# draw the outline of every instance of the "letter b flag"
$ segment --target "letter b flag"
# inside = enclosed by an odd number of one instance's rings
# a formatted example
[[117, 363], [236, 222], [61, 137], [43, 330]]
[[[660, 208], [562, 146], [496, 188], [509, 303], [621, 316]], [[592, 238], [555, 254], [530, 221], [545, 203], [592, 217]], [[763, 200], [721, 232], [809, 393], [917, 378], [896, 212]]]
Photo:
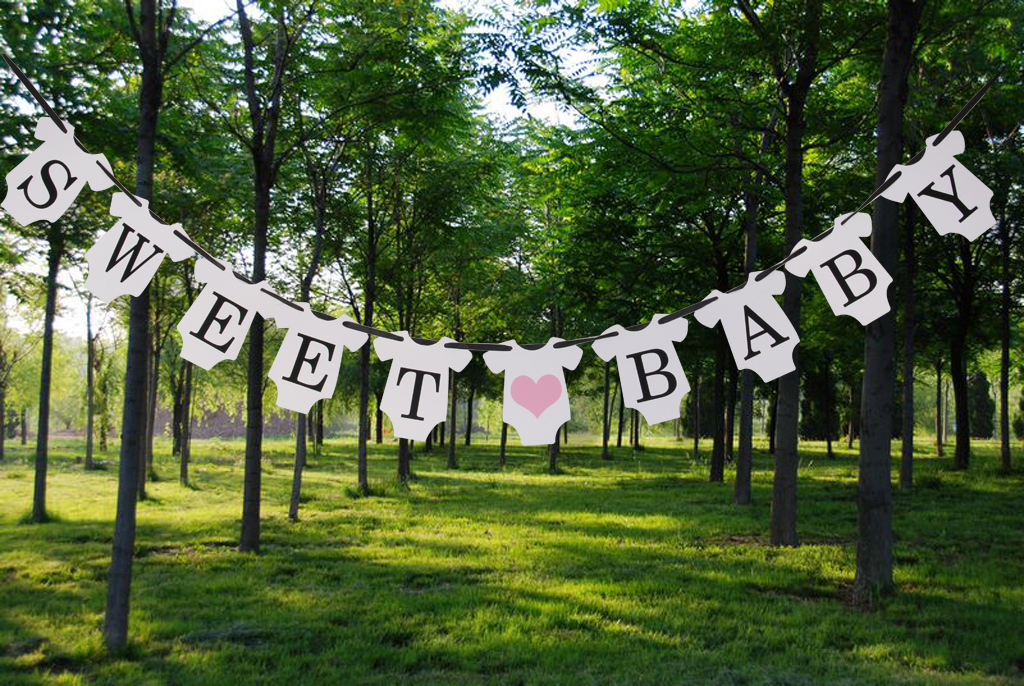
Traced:
[[673, 342], [685, 340], [689, 323], [681, 317], [662, 324], [657, 323], [664, 315], [658, 314], [648, 323], [642, 326], [625, 328], [617, 324], [603, 333], [617, 335], [595, 341], [592, 346], [596, 354], [604, 360], [616, 359], [625, 406], [638, 410], [650, 425], [678, 418], [681, 399], [690, 388], [675, 351]]

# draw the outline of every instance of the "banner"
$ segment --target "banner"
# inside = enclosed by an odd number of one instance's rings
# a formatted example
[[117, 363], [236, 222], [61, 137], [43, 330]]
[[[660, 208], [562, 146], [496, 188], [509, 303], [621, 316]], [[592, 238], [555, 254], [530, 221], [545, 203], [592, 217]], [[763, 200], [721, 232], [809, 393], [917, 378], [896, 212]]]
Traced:
[[[955, 233], [974, 241], [996, 224], [990, 209], [991, 191], [955, 158], [964, 150], [963, 135], [953, 129], [974, 105], [969, 103], [942, 133], [927, 139], [925, 150], [907, 165], [896, 165], [886, 181], [854, 214], [834, 219], [833, 227], [814, 239], [800, 241], [785, 260], [763, 271], [750, 273], [743, 285], [724, 293], [714, 289], [702, 302], [668, 315], [656, 315], [646, 324], [628, 327], [614, 325], [598, 336], [566, 341], [553, 337], [544, 345], [458, 343], [448, 338], [431, 341], [363, 326], [345, 316], [336, 318], [314, 312], [307, 303], [294, 303], [270, 291], [266, 282], [249, 283], [189, 239], [178, 224], [167, 226], [151, 216], [147, 201], [136, 197], [115, 180], [104, 157], [86, 152], [75, 140], [73, 127], [55, 117], [39, 119], [34, 136], [43, 143], [7, 175], [7, 194], [1, 206], [20, 224], [60, 219], [87, 183], [96, 192], [116, 183], [123, 192], [113, 195], [110, 213], [120, 219], [85, 253], [90, 268], [86, 287], [103, 301], [144, 292], [167, 254], [176, 262], [200, 254], [195, 266], [195, 280], [206, 285], [176, 328], [182, 338], [181, 357], [207, 370], [224, 360], [236, 358], [256, 313], [289, 330], [268, 374], [278, 388], [277, 405], [303, 414], [318, 400], [333, 396], [344, 347], [352, 351], [368, 344], [368, 334], [377, 337], [373, 345], [379, 359], [392, 362], [381, 406], [393, 423], [396, 436], [421, 441], [447, 414], [450, 373], [464, 369], [477, 349], [492, 373], [504, 373], [503, 418], [519, 432], [523, 445], [551, 444], [571, 414], [564, 370], [575, 370], [583, 354], [578, 344], [590, 342], [601, 360], [616, 359], [625, 405], [639, 410], [650, 424], [676, 419], [689, 385], [673, 344], [685, 339], [688, 327], [684, 316], [691, 314], [705, 327], [722, 325], [738, 368], [753, 370], [765, 383], [794, 371], [793, 352], [800, 338], [776, 299], [786, 288], [786, 271], [800, 279], [811, 271], [835, 315], [848, 315], [866, 325], [888, 312], [887, 290], [892, 280], [862, 240], [871, 236], [871, 217], [859, 211], [878, 196], [903, 203], [910, 195], [940, 235]], [[994, 81], [995, 77], [971, 100], [975, 103]], [[46, 111], [50, 107], [32, 90]]]

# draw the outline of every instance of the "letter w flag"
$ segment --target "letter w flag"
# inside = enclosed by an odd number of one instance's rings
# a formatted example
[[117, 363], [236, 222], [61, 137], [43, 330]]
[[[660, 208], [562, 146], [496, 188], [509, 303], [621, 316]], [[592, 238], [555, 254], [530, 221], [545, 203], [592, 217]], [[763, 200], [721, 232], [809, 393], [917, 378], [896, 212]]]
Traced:
[[184, 234], [180, 224], [164, 225], [150, 215], [148, 201], [139, 197], [139, 206], [125, 193], [115, 193], [112, 198], [110, 211], [112, 215], [122, 218], [88, 250], [85, 256], [90, 268], [85, 287], [102, 301], [109, 302], [121, 295], [140, 296], [151, 281], [166, 253], [176, 262], [194, 256], [194, 250], [173, 232], [177, 230]]

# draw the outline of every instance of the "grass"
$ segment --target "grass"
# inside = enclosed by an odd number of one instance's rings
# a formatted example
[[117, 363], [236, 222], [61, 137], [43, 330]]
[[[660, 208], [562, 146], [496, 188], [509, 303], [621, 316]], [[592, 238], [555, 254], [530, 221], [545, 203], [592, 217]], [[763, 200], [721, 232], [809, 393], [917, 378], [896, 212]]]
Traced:
[[193, 684], [287, 683], [446, 684], [617, 684], [1020, 683], [1024, 670], [1024, 476], [998, 474], [994, 445], [980, 444], [969, 472], [955, 472], [929, 452], [918, 455], [916, 491], [895, 494], [896, 595], [869, 612], [847, 602], [855, 564], [857, 454], [842, 451], [831, 461], [815, 443], [802, 456], [799, 492], [799, 549], [776, 549], [767, 545], [772, 459], [756, 455], [753, 507], [733, 506], [731, 483], [707, 484], [707, 465], [691, 461], [687, 443], [654, 441], [641, 454], [617, 449], [613, 460], [601, 460], [599, 447], [577, 436], [559, 460], [563, 474], [550, 475], [541, 449], [512, 448], [506, 470], [498, 470], [495, 444], [460, 448], [460, 470], [448, 471], [440, 451], [413, 459], [416, 477], [408, 491], [394, 487], [395, 445], [373, 446], [370, 477], [379, 496], [354, 498], [355, 452], [352, 440], [332, 441], [306, 472], [300, 523], [286, 521], [291, 465], [288, 438], [265, 442], [262, 555], [236, 553], [243, 473], [241, 441], [201, 441], [194, 446], [193, 488], [180, 487], [166, 442], [158, 442], [157, 482], [149, 485], [151, 499], [140, 505], [128, 656], [108, 659], [102, 648], [101, 629], [116, 487], [116, 470], [85, 472], [74, 460], [82, 446], [69, 439], [57, 439], [50, 467], [48, 503], [55, 520], [43, 526], [19, 523], [31, 502], [32, 474], [28, 451], [16, 445], [0, 468], [0, 684]]

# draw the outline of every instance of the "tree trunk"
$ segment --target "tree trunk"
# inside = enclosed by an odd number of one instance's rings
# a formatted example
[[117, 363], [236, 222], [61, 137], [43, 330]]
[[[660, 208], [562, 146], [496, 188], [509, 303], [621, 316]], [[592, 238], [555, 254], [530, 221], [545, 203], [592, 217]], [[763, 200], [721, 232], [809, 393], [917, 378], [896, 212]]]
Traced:
[[[891, 471], [892, 416], [894, 396], [895, 314], [891, 310], [865, 328], [865, 360], [861, 401], [859, 471], [857, 501], [858, 507], [858, 526], [857, 565], [853, 595], [856, 602], [871, 603], [878, 594], [891, 592], [893, 585], [892, 565], [893, 559]], [[902, 156], [902, 118], [908, 90], [907, 81], [923, 1], [915, 3], [910, 0], [889, 0], [886, 45], [883, 58], [879, 91], [879, 120], [877, 128], [877, 166], [875, 186], [881, 185]], [[874, 202], [871, 249], [885, 271], [893, 273], [897, 255], [896, 236], [898, 205], [881, 197]]]
[[27, 410], [23, 407], [20, 413], [20, 442], [23, 446], [27, 444], [27, 428], [28, 424], [27, 419]]
[[506, 422], [502, 422], [499, 457], [499, 466], [503, 468], [506, 466], [506, 451], [507, 447], [508, 425]]
[[[87, 375], [86, 404], [87, 418], [86, 427], [85, 470], [92, 470], [94, 466], [93, 461], [94, 441], [94, 421], [95, 405], [94, 400], [95, 378], [94, 372], [95, 358], [95, 340], [93, 336], [91, 320], [92, 308], [92, 296], [86, 296], [87, 354]], [[5, 421], [4, 408], [0, 404], [0, 433], [4, 433], [2, 425]], [[0, 449], [0, 457], [2, 457], [2, 449]]]
[[410, 476], [410, 443], [408, 439], [400, 438], [398, 448], [397, 473], [398, 483], [403, 486], [407, 486]]
[[184, 393], [185, 360], [176, 360], [176, 367], [169, 376], [169, 381], [172, 386], [172, 416], [171, 420], [172, 442], [172, 456], [180, 456], [182, 436]]
[[137, 474], [138, 481], [137, 492], [137, 500], [145, 501], [147, 497], [146, 482], [148, 474], [147, 468], [148, 446], [148, 437], [152, 432], [149, 393], [152, 381], [152, 372], [151, 367], [153, 360], [151, 353], [152, 329], [148, 333], [146, 344], [145, 372], [146, 378], [146, 395], [144, 400], [145, 408], [142, 427], [141, 452], [137, 455], [140, 465]]
[[769, 413], [769, 423], [768, 427], [769, 441], [769, 453], [775, 456], [777, 439], [776, 435], [778, 412], [778, 384], [777, 380], [773, 386], [773, 390], [770, 402]]
[[970, 460], [970, 421], [966, 359], [966, 345], [964, 323], [960, 322], [950, 338], [950, 361], [951, 365], [950, 374], [953, 384], [956, 424], [954, 462], [954, 468], [960, 470], [968, 469]]
[[439, 447], [443, 449], [446, 445], [447, 423], [445, 420], [440, 423], [438, 434], [439, 438]]
[[567, 446], [569, 441], [569, 437], [568, 420], [563, 426], [562, 432], [563, 438], [563, 444]]
[[610, 362], [605, 362], [604, 368], [605, 374], [603, 393], [602, 437], [602, 457], [606, 459], [611, 457], [609, 450], [610, 428], [609, 404], [610, 396]]
[[827, 457], [831, 459], [835, 458], [833, 447], [831, 431], [833, 410], [832, 403], [833, 390], [831, 368], [826, 364], [824, 368], [825, 384], [824, 407], [825, 430], [827, 450]]
[[31, 521], [37, 523], [47, 522], [48, 518], [46, 510], [46, 484], [48, 464], [48, 437], [50, 402], [50, 390], [52, 378], [53, 328], [57, 297], [57, 279], [64, 246], [64, 240], [60, 222], [50, 223], [44, 330], [41, 365], [39, 410], [35, 462], [35, 478]]
[[193, 366], [191, 362], [185, 361], [184, 366], [183, 398], [182, 403], [181, 437], [179, 482], [186, 486], [189, 482], [189, 468], [191, 441], [192, 404], [193, 384]]
[[452, 469], [458, 468], [456, 456], [457, 407], [457, 398], [456, 375], [453, 369], [450, 372], [450, 379], [451, 397], [449, 427], [450, 431], [447, 460], [447, 468]]
[[[148, 287], [141, 295], [130, 299], [129, 325], [122, 420], [117, 501], [107, 591], [103, 634], [108, 651], [114, 655], [123, 652], [127, 644], [131, 580], [136, 528], [136, 503], [139, 471], [144, 448], [147, 402], [147, 365], [149, 337], [149, 292]], [[136, 196], [152, 200], [156, 136], [159, 112], [162, 101], [163, 71], [163, 56], [158, 46], [156, 0], [141, 0], [139, 4], [139, 32], [137, 39], [142, 61], [137, 139]]]
[[288, 515], [288, 519], [293, 522], [298, 521], [301, 494], [302, 472], [304, 467], [307, 449], [306, 433], [307, 427], [307, 418], [305, 413], [295, 413], [296, 437], [292, 485]]
[[699, 459], [700, 424], [701, 404], [701, 392], [702, 380], [700, 375], [698, 375], [695, 386], [693, 402], [693, 442], [692, 457], [695, 462]]
[[940, 358], [935, 362], [936, 380], [936, 397], [935, 420], [936, 448], [938, 457], [944, 457], [943, 441], [944, 439], [943, 433], [944, 425], [942, 382], [942, 359]]
[[624, 396], [621, 388], [621, 384], [618, 380], [617, 383], [618, 415], [617, 442], [617, 447], [621, 449], [625, 420], [625, 413]]
[[549, 473], [553, 474], [557, 473], [557, 467], [558, 443], [556, 437], [556, 441], [548, 445], [547, 455], [548, 453], [548, 469]]
[[725, 428], [724, 424], [725, 404], [725, 367], [727, 362], [728, 350], [723, 327], [717, 327], [715, 331], [716, 344], [715, 349], [715, 365], [713, 395], [713, 437], [710, 467], [709, 482], [720, 483], [724, 481], [724, 473], [725, 451], [724, 440]]
[[1000, 404], [999, 408], [1000, 426], [1001, 464], [1003, 473], [1009, 473], [1012, 467], [1010, 445], [1009, 393], [1010, 359], [1010, 339], [1011, 327], [1010, 323], [1011, 301], [1010, 286], [1011, 282], [1010, 265], [1010, 228], [1006, 219], [1004, 206], [1000, 221], [1001, 267], [1002, 277], [1000, 323], [1001, 335], [1000, 390]]
[[315, 442], [315, 454], [319, 455], [323, 452], [325, 428], [325, 400], [321, 399], [315, 405], [316, 409]]
[[6, 384], [2, 381], [0, 381], [0, 462], [4, 461], [4, 452], [7, 429], [6, 422]]
[[734, 460], [735, 415], [738, 377], [737, 370], [735, 366], [727, 362], [727, 371], [728, 377], [726, 400], [725, 441], [725, 458], [728, 463]]
[[150, 366], [151, 376], [149, 390], [148, 429], [146, 439], [146, 464], [148, 479], [155, 480], [154, 461], [154, 454], [153, 450], [157, 404], [157, 398], [160, 374], [160, 358], [162, 350], [162, 341], [159, 320], [159, 312], [157, 310], [153, 330], [153, 346]]
[[467, 421], [465, 433], [465, 446], [471, 446], [473, 410], [473, 404], [475, 392], [475, 380], [470, 385], [469, 393], [467, 399]]
[[634, 451], [641, 451], [644, 449], [641, 438], [642, 418], [638, 410], [634, 409], [632, 411], [635, 430], [634, 447]]
[[375, 443], [379, 445], [383, 443], [383, 418], [384, 416], [380, 406], [381, 398], [377, 398], [375, 413]]
[[916, 324], [915, 281], [916, 271], [915, 234], [916, 215], [913, 203], [907, 203], [905, 210], [904, 242], [903, 247], [904, 262], [903, 307], [904, 311], [903, 346], [902, 431], [900, 479], [900, 489], [911, 490], [913, 482], [913, 460], [915, 417], [914, 412], [914, 376], [915, 354], [914, 332]]

